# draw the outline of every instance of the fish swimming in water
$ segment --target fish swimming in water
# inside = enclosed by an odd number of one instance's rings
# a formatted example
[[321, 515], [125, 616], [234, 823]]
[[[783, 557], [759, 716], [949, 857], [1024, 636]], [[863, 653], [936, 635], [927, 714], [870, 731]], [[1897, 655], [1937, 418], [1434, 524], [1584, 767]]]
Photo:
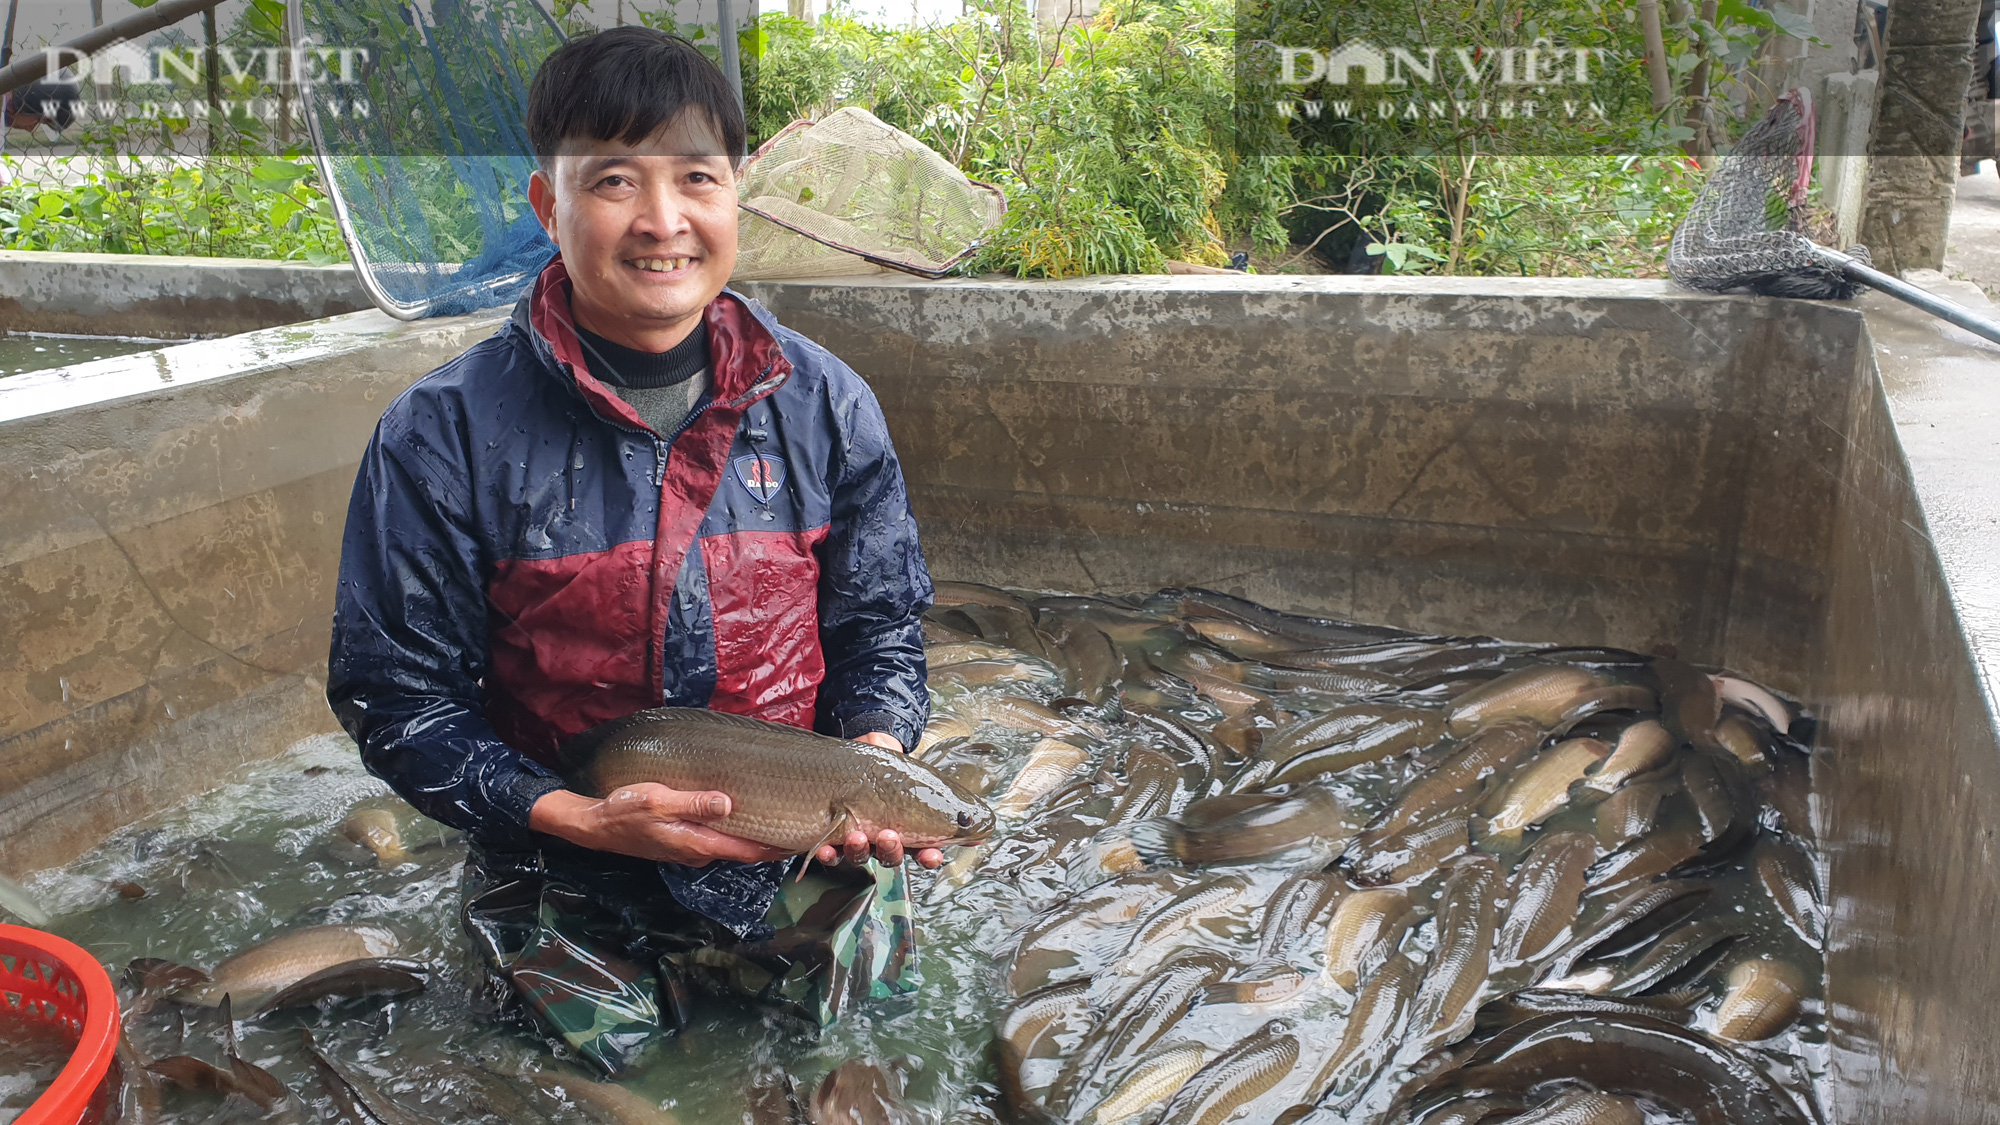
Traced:
[[916, 758], [870, 744], [828, 737], [795, 727], [697, 708], [658, 708], [600, 725], [566, 742], [561, 755], [574, 788], [597, 798], [634, 783], [653, 782], [684, 791], [719, 791], [730, 795], [731, 814], [705, 823], [717, 830], [802, 855], [855, 828], [872, 836], [893, 828], [910, 848], [942, 847], [979, 841], [993, 832], [993, 813], [989, 807]]
[[309, 926], [287, 931], [229, 957], [206, 974], [161, 962], [147, 962], [147, 975], [155, 976], [178, 969], [184, 975], [168, 995], [179, 1002], [213, 1008], [230, 997], [238, 1007], [253, 1007], [316, 974], [350, 962], [393, 957], [402, 945], [396, 933], [382, 926], [359, 924]]
[[872, 1058], [855, 1058], [842, 1063], [827, 1075], [813, 1094], [808, 1110], [812, 1125], [919, 1125], [923, 1120], [904, 1099], [904, 1077], [895, 1066], [883, 1064]]

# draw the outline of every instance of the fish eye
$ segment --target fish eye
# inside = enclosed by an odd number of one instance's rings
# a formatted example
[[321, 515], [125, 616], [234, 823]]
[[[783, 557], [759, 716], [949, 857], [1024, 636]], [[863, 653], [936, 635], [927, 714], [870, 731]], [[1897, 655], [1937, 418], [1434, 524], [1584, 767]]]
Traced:
[[971, 814], [966, 811], [961, 811], [956, 814], [956, 821], [959, 827], [964, 828], [971, 826], [973, 819]]

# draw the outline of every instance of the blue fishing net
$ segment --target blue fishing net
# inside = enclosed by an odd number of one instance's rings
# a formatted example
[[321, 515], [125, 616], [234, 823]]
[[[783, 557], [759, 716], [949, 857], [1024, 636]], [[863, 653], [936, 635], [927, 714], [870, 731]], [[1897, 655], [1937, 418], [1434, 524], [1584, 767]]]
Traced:
[[[313, 140], [356, 268], [379, 307], [403, 319], [456, 314], [513, 302], [555, 253], [528, 205], [527, 184], [535, 166], [524, 125], [529, 86], [542, 59], [571, 36], [623, 23], [640, 23], [716, 43], [715, 8], [614, 0], [290, 0], [291, 38], [314, 77], [304, 88]], [[753, 6], [739, 0], [731, 22], [740, 27], [756, 18]]]

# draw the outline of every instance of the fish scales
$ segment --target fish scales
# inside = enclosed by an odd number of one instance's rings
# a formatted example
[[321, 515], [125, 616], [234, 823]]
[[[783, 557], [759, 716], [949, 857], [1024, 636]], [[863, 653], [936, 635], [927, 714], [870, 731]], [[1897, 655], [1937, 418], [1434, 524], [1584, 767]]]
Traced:
[[1306, 717], [1267, 734], [1256, 755], [1233, 784], [1236, 789], [1250, 789], [1265, 784], [1287, 784], [1340, 771], [1365, 762], [1392, 757], [1435, 743], [1444, 736], [1444, 721], [1436, 711], [1382, 704], [1357, 704]]
[[1788, 843], [1780, 841], [1760, 844], [1755, 862], [1755, 869], [1760, 885], [1776, 906], [1787, 925], [1802, 938], [1817, 948], [1824, 934], [1824, 911], [1820, 904], [1816, 880], [1804, 855]]
[[1350, 888], [1338, 875], [1327, 872], [1305, 872], [1288, 878], [1268, 900], [1259, 928], [1259, 953], [1266, 958], [1287, 956], [1294, 945]]
[[1585, 777], [1582, 783], [1585, 788], [1609, 795], [1632, 778], [1663, 766], [1672, 758], [1675, 748], [1674, 736], [1656, 719], [1645, 719], [1631, 724], [1618, 734], [1610, 754]]
[[1341, 1101], [1359, 1091], [1398, 1043], [1408, 1008], [1422, 975], [1419, 966], [1404, 953], [1392, 954], [1362, 986], [1349, 1013], [1340, 1040], [1307, 1087], [1309, 1105], [1332, 1100], [1337, 1109]]
[[1307, 979], [1304, 972], [1285, 960], [1270, 959], [1250, 965], [1228, 980], [1209, 985], [1202, 991], [1200, 1004], [1267, 1004], [1290, 998], [1304, 988]]
[[1023, 1082], [1024, 1065], [1031, 1059], [1046, 1056], [1064, 1033], [1080, 1033], [1089, 1027], [1093, 1015], [1089, 1000], [1090, 980], [1080, 979], [1046, 986], [1019, 998], [1004, 1010], [995, 1033], [1002, 1095], [1019, 1110], [1031, 1106], [1032, 1093]]
[[1348, 855], [1352, 879], [1363, 886], [1401, 883], [1423, 876], [1470, 848], [1470, 818], [1459, 815], [1413, 826]]
[[1182, 1043], [1165, 1046], [1144, 1058], [1119, 1080], [1108, 1095], [1097, 1105], [1092, 1114], [1095, 1125], [1117, 1125], [1171, 1099], [1206, 1063], [1209, 1051], [1201, 1044]]
[[1139, 984], [1098, 1024], [1098, 1033], [1088, 1038], [1073, 1055], [1069, 1064], [1051, 1087], [1048, 1099], [1050, 1109], [1064, 1112], [1078, 1098], [1131, 1059], [1146, 1052], [1185, 1016], [1205, 987], [1221, 979], [1234, 966], [1228, 958], [1209, 950], [1184, 950], [1175, 953], [1140, 980]]
[[985, 804], [915, 758], [870, 744], [826, 737], [793, 727], [697, 708], [659, 708], [604, 724], [571, 740], [562, 750], [575, 782], [589, 795], [602, 797], [625, 786], [649, 781], [684, 791], [720, 791], [731, 796], [730, 815], [708, 823], [715, 829], [796, 853], [806, 852], [851, 827], [873, 834], [896, 829], [910, 847], [938, 847], [980, 840], [992, 830], [992, 814]]
[[1596, 845], [1592, 838], [1578, 832], [1557, 832], [1538, 841], [1511, 878], [1512, 890], [1507, 916], [1501, 926], [1495, 952], [1503, 964], [1528, 960], [1545, 953], [1569, 931], [1586, 884], [1586, 870], [1596, 856]]
[[1607, 849], [1616, 849], [1650, 831], [1656, 822], [1659, 808], [1664, 798], [1680, 788], [1679, 776], [1648, 781], [1635, 781], [1620, 788], [1596, 808], [1594, 831], [1600, 845]]
[[252, 1006], [285, 988], [319, 972], [347, 962], [394, 956], [402, 944], [395, 933], [383, 927], [367, 925], [320, 925], [292, 930], [253, 946], [221, 962], [209, 975], [209, 980], [179, 990], [173, 995], [182, 1002], [212, 1007], [229, 998], [240, 1007]]
[[1290, 1073], [1299, 1058], [1299, 1041], [1282, 1021], [1273, 1021], [1202, 1068], [1170, 1099], [1162, 1113], [1161, 1125], [1221, 1125], [1270, 1089]]
[[1006, 975], [1010, 991], [1018, 997], [1048, 982], [1050, 974], [1077, 964], [1106, 928], [1132, 920], [1154, 902], [1173, 893], [1176, 881], [1159, 873], [1141, 872], [1116, 878], [1067, 902], [1024, 933]]
[[1561, 1093], [1529, 1112], [1508, 1119], [1511, 1125], [1645, 1125], [1644, 1111], [1631, 1099], [1594, 1091], [1579, 1091]]
[[1745, 936], [1747, 929], [1733, 918], [1704, 918], [1687, 924], [1661, 937], [1649, 950], [1616, 976], [1606, 991], [1615, 996], [1631, 996], [1645, 991], [1683, 969], [1712, 948]]
[[[1571, 965], [1585, 956], [1612, 955], [1635, 948], [1659, 933], [1664, 926], [1685, 918], [1690, 909], [1698, 907], [1714, 890], [1709, 886], [1697, 880], [1674, 880], [1640, 886], [1617, 899], [1603, 914], [1569, 941], [1554, 962], [1556, 974], [1566, 973]], [[1627, 940], [1636, 934], [1638, 941]]]
[[1445, 884], [1436, 920], [1437, 944], [1430, 958], [1430, 968], [1410, 1007], [1409, 1030], [1421, 1052], [1459, 1039], [1471, 1028], [1478, 995], [1488, 980], [1496, 919], [1496, 901], [1503, 882], [1499, 864], [1490, 856], [1472, 855], [1456, 862]]
[[1141, 923], [1129, 947], [1130, 954], [1138, 955], [1200, 921], [1226, 912], [1240, 899], [1250, 883], [1242, 876], [1222, 876], [1199, 883], [1183, 890], [1156, 909]]
[[1529, 720], [1544, 728], [1553, 727], [1582, 697], [1608, 686], [1604, 678], [1588, 670], [1570, 665], [1545, 665], [1513, 670], [1451, 701], [1448, 724], [1453, 734], [1468, 734], [1490, 724], [1506, 720]]
[[1502, 775], [1535, 751], [1543, 737], [1541, 728], [1529, 722], [1507, 721], [1484, 727], [1471, 739], [1412, 782], [1400, 800], [1374, 825], [1361, 835], [1363, 842], [1372, 842], [1417, 824], [1437, 819], [1447, 811], [1468, 806], [1477, 800], [1484, 785], [1492, 778]]
[[1039, 800], [1055, 790], [1092, 760], [1088, 751], [1069, 742], [1045, 737], [1033, 747], [1027, 761], [1002, 797], [994, 806], [995, 814], [1007, 818], [1018, 818]]
[[1570, 785], [1583, 778], [1586, 770], [1609, 754], [1611, 748], [1597, 739], [1573, 738], [1556, 744], [1523, 766], [1489, 798], [1484, 807], [1489, 814], [1484, 826], [1487, 836], [1518, 839], [1523, 830], [1539, 823], [1568, 804]]
[[1362, 889], [1345, 897], [1336, 909], [1328, 929], [1324, 967], [1324, 973], [1330, 981], [1346, 991], [1354, 991], [1367, 953], [1411, 907], [1409, 893], [1397, 888]]

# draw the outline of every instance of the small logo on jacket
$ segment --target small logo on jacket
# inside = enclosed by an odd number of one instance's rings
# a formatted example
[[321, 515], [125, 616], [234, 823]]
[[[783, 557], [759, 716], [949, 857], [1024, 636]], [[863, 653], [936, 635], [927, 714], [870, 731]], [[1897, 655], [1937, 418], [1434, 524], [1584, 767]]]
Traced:
[[784, 461], [778, 458], [762, 454], [754, 454], [734, 459], [733, 465], [737, 480], [761, 503], [768, 504], [785, 480], [786, 467]]

